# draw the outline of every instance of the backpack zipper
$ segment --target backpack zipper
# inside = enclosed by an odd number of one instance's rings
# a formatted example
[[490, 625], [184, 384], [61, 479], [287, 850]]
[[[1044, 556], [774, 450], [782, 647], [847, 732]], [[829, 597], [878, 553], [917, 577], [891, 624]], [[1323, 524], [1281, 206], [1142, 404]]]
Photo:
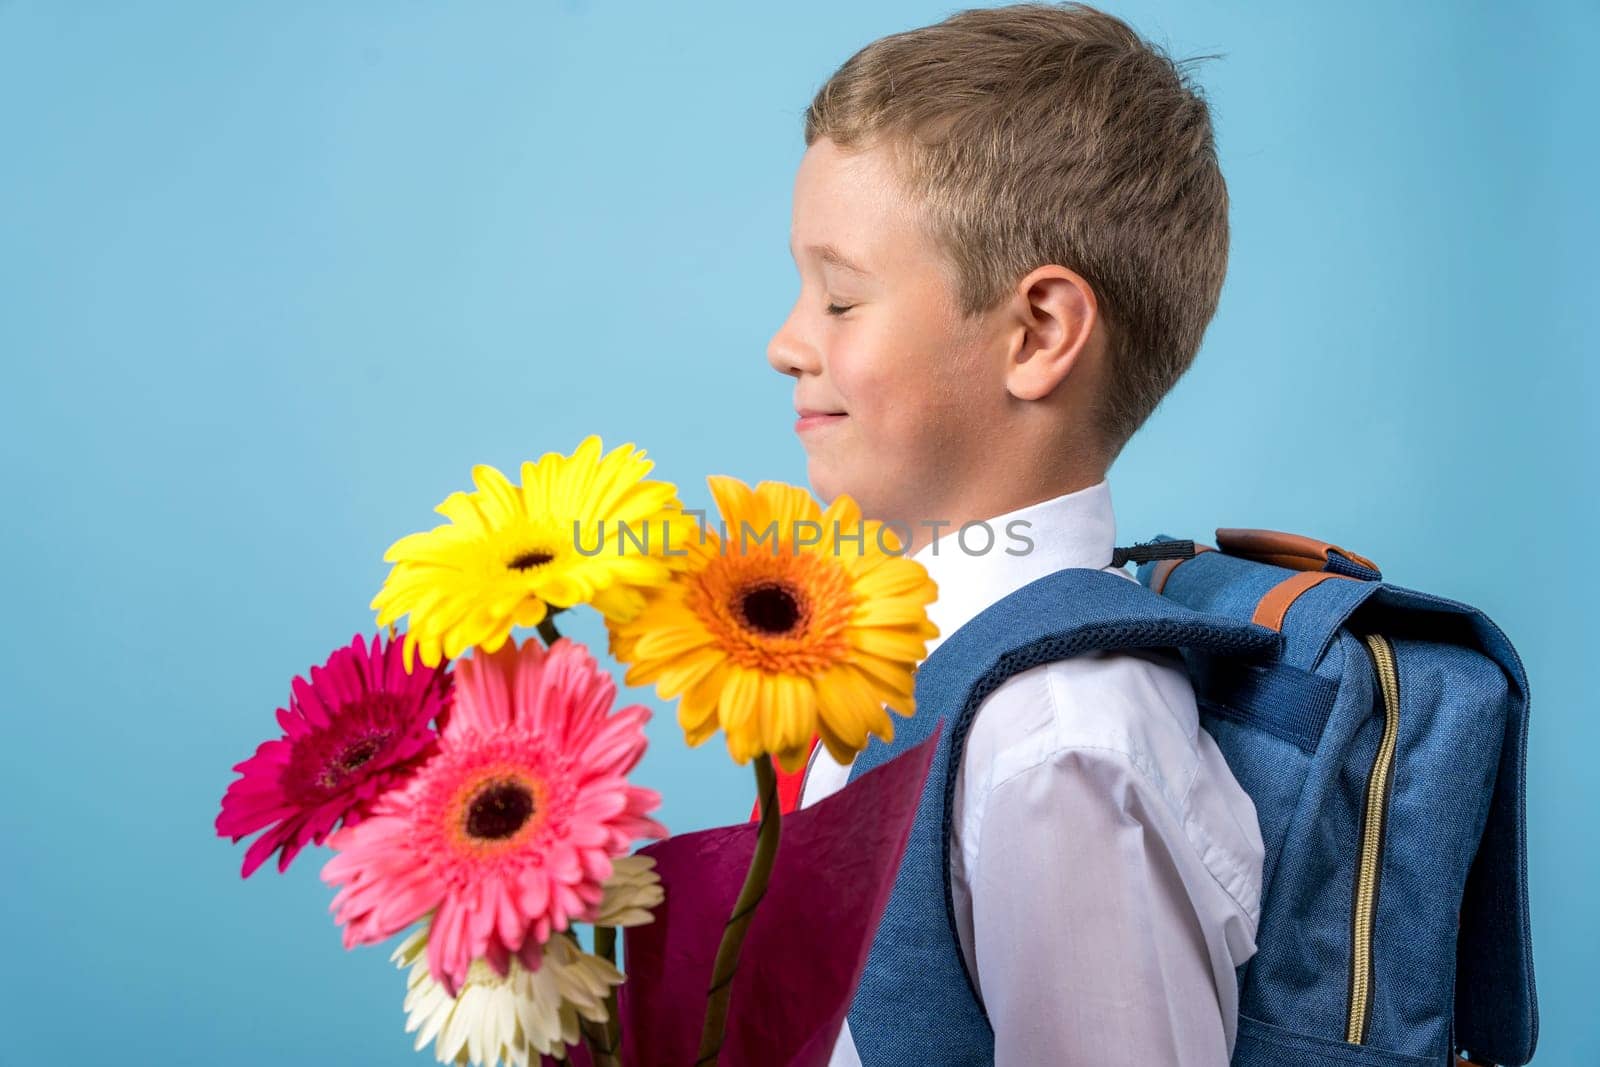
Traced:
[[1373, 989], [1373, 962], [1372, 947], [1387, 804], [1399, 729], [1400, 693], [1393, 647], [1388, 640], [1376, 633], [1362, 636], [1372, 659], [1384, 714], [1383, 734], [1368, 778], [1358, 866], [1352, 912], [1352, 938], [1346, 1042], [1364, 1044], [1369, 1019]]

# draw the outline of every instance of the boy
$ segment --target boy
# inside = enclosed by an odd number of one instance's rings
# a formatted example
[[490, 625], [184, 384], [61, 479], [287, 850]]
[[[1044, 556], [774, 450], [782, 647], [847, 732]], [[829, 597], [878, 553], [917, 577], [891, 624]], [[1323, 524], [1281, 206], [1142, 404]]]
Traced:
[[[1227, 252], [1227, 192], [1218, 168], [1207, 107], [1173, 64], [1117, 19], [1084, 6], [1023, 5], [958, 13], [942, 23], [877, 40], [854, 56], [819, 90], [805, 118], [806, 151], [795, 182], [791, 243], [802, 283], [797, 303], [768, 346], [771, 366], [791, 377], [811, 486], [825, 500], [849, 492], [870, 518], [896, 522], [940, 589], [931, 613], [943, 639], [1007, 593], [1063, 567], [1109, 568], [1116, 531], [1105, 473], [1118, 452], [1194, 358], [1223, 282]], [[960, 949], [1002, 1066], [1063, 1064], [1214, 1065], [1227, 1063], [1237, 1028], [1236, 968], [1254, 953], [1263, 849], [1254, 807], [1203, 730], [1181, 661], [1169, 655], [1095, 654], [1044, 665], [1011, 677], [982, 704], [968, 736], [951, 817], [951, 886]], [[802, 806], [843, 787], [850, 771], [817, 749], [805, 774]], [[845, 1027], [830, 1062], [858, 1064], [857, 1039], [868, 1043]]]

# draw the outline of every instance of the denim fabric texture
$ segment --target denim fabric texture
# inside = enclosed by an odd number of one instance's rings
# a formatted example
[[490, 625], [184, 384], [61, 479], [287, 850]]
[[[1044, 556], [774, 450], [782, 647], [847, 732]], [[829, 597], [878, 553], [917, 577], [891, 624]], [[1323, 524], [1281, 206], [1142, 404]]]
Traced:
[[[1282, 628], [1282, 655], [1272, 665], [1243, 664], [1197, 649], [1184, 650], [1200, 699], [1202, 721], [1256, 805], [1266, 849], [1257, 954], [1241, 968], [1240, 1027], [1235, 1065], [1342, 1064], [1447, 1064], [1459, 1048], [1496, 1064], [1524, 1064], [1533, 1056], [1538, 1029], [1527, 903], [1524, 779], [1528, 692], [1521, 661], [1502, 631], [1467, 605], [1400, 588], [1341, 565], [1342, 556], [1326, 568], [1343, 576], [1312, 587], [1290, 607]], [[1370, 777], [1384, 730], [1384, 706], [1364, 633], [1385, 636], [1393, 650], [1400, 697], [1398, 731], [1381, 831], [1370, 975], [1363, 1041], [1349, 1044], [1354, 900]], [[1248, 622], [1263, 594], [1296, 572], [1219, 552], [1204, 552], [1170, 571], [1162, 597], [1214, 615]], [[1145, 565], [1139, 579], [1148, 585], [1154, 568]]]
[[[1182, 651], [1196, 684], [1203, 721], [1256, 806], [1266, 849], [1257, 954], [1240, 969], [1240, 1019], [1233, 1062], [1240, 1067], [1346, 1063], [1382, 1067], [1450, 1063], [1457, 1048], [1498, 1064], [1524, 1064], [1533, 1056], [1538, 1026], [1527, 909], [1523, 784], [1528, 700], [1523, 666], [1505, 635], [1474, 608], [1329, 566], [1342, 576], [1308, 589], [1289, 610], [1280, 635], [1250, 622], [1259, 599], [1294, 571], [1209, 551], [1172, 570], [1160, 596], [1103, 571], [1069, 569], [1044, 577], [991, 606], [944, 642], [918, 669], [915, 716], [898, 724], [892, 744], [873, 741], [853, 765], [852, 780], [943, 728], [907, 850], [848, 1018], [863, 1064], [979, 1065], [993, 1060], [993, 1034], [959, 950], [949, 890], [949, 812], [966, 733], [980, 704], [1006, 677], [1045, 662], [1093, 650], [1171, 647]], [[1370, 778], [1384, 732], [1385, 712], [1377, 672], [1362, 635], [1381, 634], [1393, 650], [1400, 702], [1395, 750], [1385, 789], [1371, 940], [1370, 994], [1352, 1006], [1355, 897]], [[1352, 1010], [1366, 1020], [1361, 1044], [1345, 1040]]]

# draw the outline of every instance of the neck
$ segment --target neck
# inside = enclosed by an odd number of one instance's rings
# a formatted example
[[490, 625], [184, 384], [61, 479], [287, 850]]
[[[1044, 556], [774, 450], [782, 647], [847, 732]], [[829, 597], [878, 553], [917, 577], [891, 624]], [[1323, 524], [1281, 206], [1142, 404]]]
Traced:
[[893, 519], [895, 531], [904, 538], [909, 530], [910, 536], [903, 554], [909, 556], [925, 548], [938, 537], [952, 535], [966, 523], [985, 521], [1060, 496], [1093, 486], [1104, 479], [1106, 473], [1096, 470], [1084, 470], [1074, 475], [1028, 485], [989, 485], [978, 487], [965, 497], [943, 505], [916, 506], [906, 509], [917, 517]]

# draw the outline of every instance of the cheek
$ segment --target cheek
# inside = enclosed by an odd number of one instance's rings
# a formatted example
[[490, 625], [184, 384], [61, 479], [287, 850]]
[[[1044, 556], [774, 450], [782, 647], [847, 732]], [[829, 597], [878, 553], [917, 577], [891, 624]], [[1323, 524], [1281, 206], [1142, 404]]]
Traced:
[[872, 352], [873, 359], [840, 366], [835, 378], [840, 398], [852, 415], [852, 433], [871, 450], [936, 455], [951, 447], [964, 447], [970, 436], [969, 422], [976, 414], [970, 376], [938, 347], [938, 339], [929, 338], [919, 346], [916, 339], [900, 338], [898, 343]]
[[943, 405], [945, 383], [941, 383], [938, 343], [904, 322], [889, 322], [870, 330], [862, 330], [834, 354], [829, 363], [830, 377], [842, 403], [853, 414], [860, 416], [864, 429], [880, 433]]

